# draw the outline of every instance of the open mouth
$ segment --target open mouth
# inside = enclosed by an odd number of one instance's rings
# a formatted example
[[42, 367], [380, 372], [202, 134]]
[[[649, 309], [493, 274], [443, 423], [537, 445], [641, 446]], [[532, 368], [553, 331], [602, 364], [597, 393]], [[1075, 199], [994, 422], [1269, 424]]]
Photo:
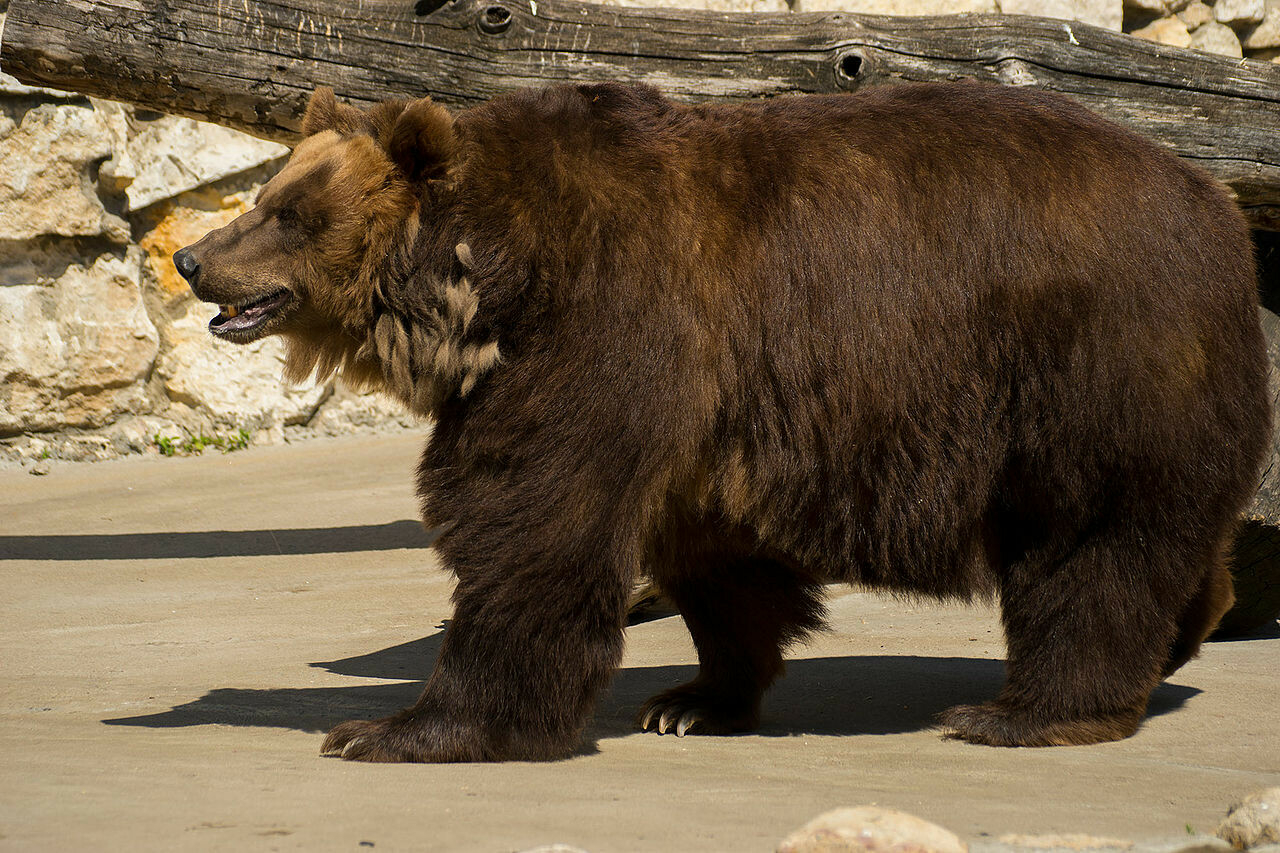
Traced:
[[259, 299], [239, 305], [219, 305], [220, 313], [209, 321], [209, 330], [217, 336], [240, 342], [252, 340], [261, 335], [266, 324], [283, 310], [292, 301], [292, 294], [286, 289], [281, 289]]

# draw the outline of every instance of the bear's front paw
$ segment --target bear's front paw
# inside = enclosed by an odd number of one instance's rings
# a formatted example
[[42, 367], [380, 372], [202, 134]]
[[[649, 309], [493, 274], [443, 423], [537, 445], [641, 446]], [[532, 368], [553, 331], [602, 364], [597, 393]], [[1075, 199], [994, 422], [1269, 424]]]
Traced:
[[688, 734], [727, 734], [755, 730], [757, 722], [757, 711], [755, 702], [735, 702], [687, 684], [667, 691], [651, 698], [643, 706], [637, 718], [637, 724], [642, 731], [656, 731], [661, 735], [672, 731], [678, 738]]
[[352, 720], [340, 724], [329, 732], [321, 748], [321, 754], [356, 761], [395, 763], [415, 762], [424, 763], [463, 762], [495, 760], [495, 756], [489, 754], [479, 733], [460, 726], [422, 718], [408, 712], [381, 719], [369, 721]]
[[954, 706], [938, 717], [945, 737], [980, 744], [1012, 747], [1017, 746], [1034, 747], [1093, 744], [1123, 739], [1136, 731], [1143, 715], [1143, 708], [1131, 708], [1108, 714], [1100, 714], [1072, 719], [1062, 719], [1049, 714], [1030, 710], [997, 700], [986, 704]]

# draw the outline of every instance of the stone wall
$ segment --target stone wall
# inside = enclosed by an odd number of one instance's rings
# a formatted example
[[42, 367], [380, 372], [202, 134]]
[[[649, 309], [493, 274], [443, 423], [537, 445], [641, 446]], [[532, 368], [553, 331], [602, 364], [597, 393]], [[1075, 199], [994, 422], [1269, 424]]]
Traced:
[[[352, 393], [333, 383], [290, 388], [280, 380], [281, 346], [275, 339], [242, 348], [218, 342], [205, 329], [213, 308], [197, 303], [171, 265], [172, 253], [247, 209], [257, 188], [284, 162], [285, 148], [215, 126], [55, 91], [27, 87], [0, 73], [0, 461], [33, 462], [41, 458], [98, 459], [134, 452], [158, 452], [165, 439], [247, 433], [255, 443], [370, 429], [422, 428], [389, 401]], [[1128, 32], [1157, 42], [1280, 62], [1280, 0], [1055, 0], [793, 0], [653, 0], [629, 5], [669, 5], [737, 11], [842, 10], [880, 14], [1018, 13], [1070, 18]], [[8, 1], [0, 0], [0, 33]]]
[[[224, 438], [247, 433], [254, 444], [296, 437], [373, 429], [422, 428], [395, 405], [376, 396], [356, 395], [333, 383], [292, 388], [281, 380], [282, 346], [274, 338], [243, 348], [213, 340], [205, 325], [216, 309], [196, 301], [171, 265], [172, 253], [248, 209], [257, 188], [282, 165], [288, 149], [212, 125], [60, 92], [24, 86], [0, 74], [0, 461], [34, 463], [43, 458], [92, 460], [139, 452], [159, 452], [165, 438], [173, 448], [193, 436]], [[0, 0], [0, 29], [7, 2]]]

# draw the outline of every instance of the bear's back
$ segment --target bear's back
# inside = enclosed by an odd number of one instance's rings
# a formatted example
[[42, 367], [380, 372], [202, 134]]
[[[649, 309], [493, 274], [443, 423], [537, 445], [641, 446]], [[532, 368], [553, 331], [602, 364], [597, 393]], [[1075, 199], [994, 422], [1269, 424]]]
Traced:
[[[649, 88], [608, 84], [535, 91], [494, 100], [465, 118], [474, 153], [460, 183], [471, 198], [462, 226], [478, 245], [501, 243], [506, 257], [525, 257], [553, 307], [534, 324], [536, 334], [600, 337], [607, 352], [625, 346], [617, 331], [634, 322], [654, 328], [689, 393], [689, 443], [702, 445], [708, 487], [732, 520], [774, 531], [773, 544], [803, 563], [904, 589], [956, 595], [982, 587], [985, 558], [975, 551], [995, 500], [1020, 500], [1033, 516], [1087, 517], [1115, 483], [1142, 467], [1152, 493], [1179, 502], [1222, 486], [1187, 460], [1241, 473], [1253, 469], [1267, 422], [1250, 244], [1240, 212], [1208, 175], [1060, 96], [979, 84], [891, 86], [849, 95], [789, 97], [732, 105], [676, 105]], [[512, 313], [531, 311], [528, 290]]]

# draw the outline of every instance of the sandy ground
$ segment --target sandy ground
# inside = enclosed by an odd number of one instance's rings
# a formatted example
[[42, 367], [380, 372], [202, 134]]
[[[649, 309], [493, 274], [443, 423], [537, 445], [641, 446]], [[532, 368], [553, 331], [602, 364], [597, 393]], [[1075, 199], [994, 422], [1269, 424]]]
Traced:
[[759, 734], [728, 738], [678, 738], [633, 732], [631, 716], [644, 697], [691, 675], [695, 658], [682, 622], [674, 616], [631, 627], [624, 668], [599, 706], [580, 755], [554, 764], [365, 766], [317, 756], [323, 730], [342, 719], [382, 715], [412, 701], [438, 647], [451, 584], [424, 546], [410, 482], [418, 441], [398, 436], [324, 441], [193, 458], [55, 466], [45, 478], [10, 469], [0, 474], [0, 850], [104, 850], [514, 850], [559, 840], [593, 851], [768, 851], [792, 828], [830, 807], [873, 803], [909, 810], [975, 841], [1008, 833], [1080, 832], [1137, 839], [1212, 831], [1233, 797], [1280, 781], [1280, 631], [1246, 641], [1214, 644], [1156, 692], [1149, 720], [1131, 740], [1093, 747], [1011, 751], [944, 741], [928, 725], [938, 710], [993, 695], [1000, 685], [1002, 648], [996, 616], [990, 609], [908, 605], [849, 590], [832, 598], [832, 630], [793, 654], [787, 677], [772, 691]]

